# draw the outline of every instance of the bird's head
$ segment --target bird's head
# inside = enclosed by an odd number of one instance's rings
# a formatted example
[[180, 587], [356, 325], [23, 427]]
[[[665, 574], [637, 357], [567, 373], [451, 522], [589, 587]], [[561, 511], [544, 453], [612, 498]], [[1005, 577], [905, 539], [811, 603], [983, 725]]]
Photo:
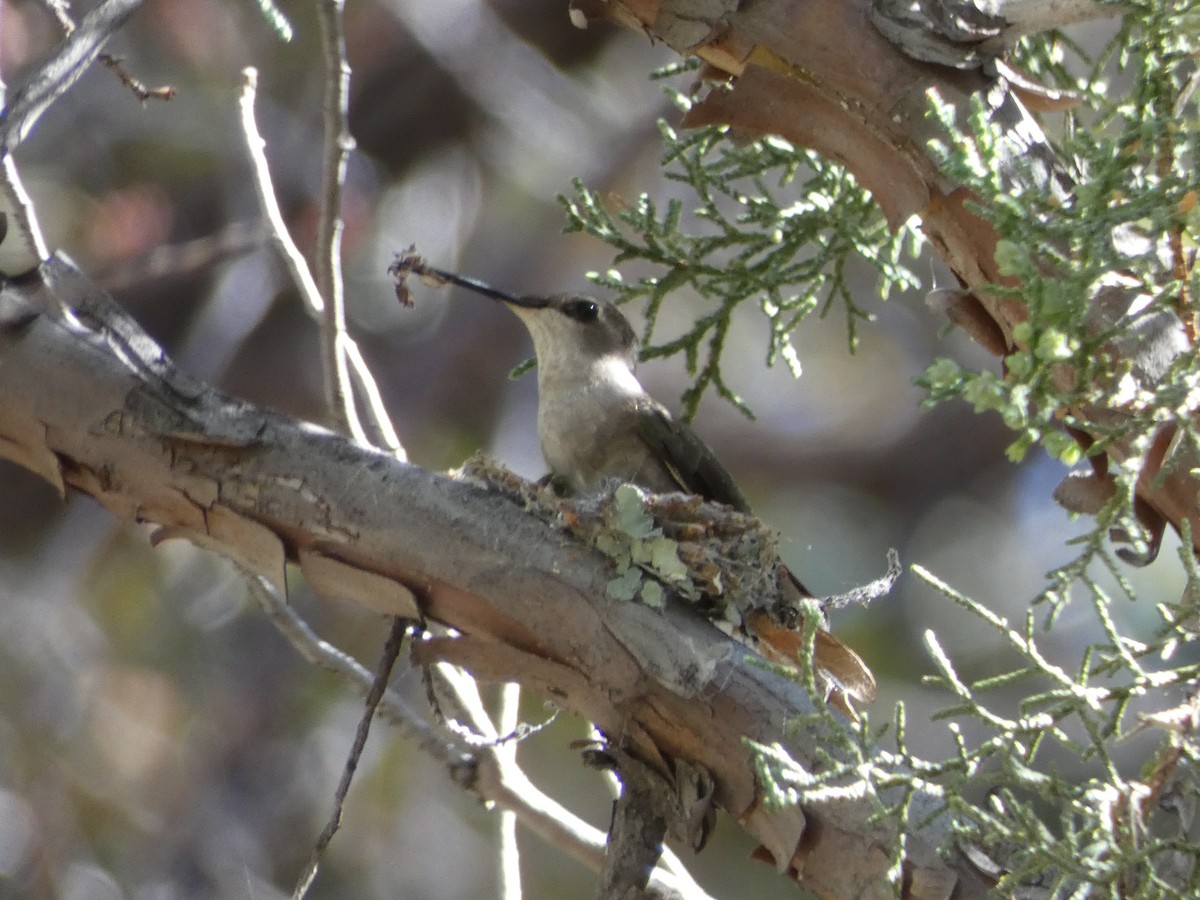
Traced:
[[532, 336], [541, 376], [568, 372], [572, 370], [585, 371], [589, 366], [619, 361], [632, 370], [636, 361], [638, 345], [636, 333], [624, 315], [611, 301], [575, 294], [559, 294], [542, 297], [514, 295], [494, 288], [482, 282], [440, 270], [422, 263], [418, 273], [452, 283], [504, 304], [520, 318]]
[[522, 321], [532, 336], [539, 365], [542, 370], [553, 370], [563, 367], [581, 367], [616, 358], [633, 368], [637, 353], [637, 338], [632, 326], [618, 308], [609, 301], [576, 294], [559, 294], [546, 297], [505, 297], [503, 301]]

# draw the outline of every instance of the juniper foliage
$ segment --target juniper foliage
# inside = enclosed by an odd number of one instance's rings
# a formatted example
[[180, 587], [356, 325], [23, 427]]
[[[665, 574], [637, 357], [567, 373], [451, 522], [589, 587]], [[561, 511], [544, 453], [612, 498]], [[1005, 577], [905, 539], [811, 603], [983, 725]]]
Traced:
[[[1043, 121], [1059, 155], [1078, 175], [1068, 196], [1014, 187], [999, 175], [999, 139], [982, 106], [958, 110], [934, 100], [929, 112], [944, 123], [943, 137], [931, 148], [947, 172], [981, 198], [979, 209], [1001, 235], [996, 263], [1021, 286], [991, 285], [997, 297], [1017, 292], [1030, 313], [1001, 369], [973, 370], [952, 359], [934, 360], [921, 380], [931, 404], [963, 399], [981, 413], [997, 412], [1013, 433], [1008, 456], [1017, 461], [1036, 446], [1071, 466], [1121, 440], [1135, 450], [1126, 464], [1110, 467], [1117, 486], [1066, 564], [1051, 572], [1021, 621], [1010, 622], [919, 565], [912, 569], [935, 593], [967, 612], [1011, 650], [1012, 668], [971, 679], [930, 630], [925, 638], [935, 685], [949, 698], [936, 720], [949, 730], [957, 751], [947, 759], [922, 759], [908, 749], [908, 713], [901, 702], [881, 728], [866, 713], [850, 728], [827, 712], [797, 726], [827, 734], [820, 766], [809, 770], [774, 747], [758, 747], [759, 773], [773, 803], [814, 803], [841, 791], [870, 799], [896, 835], [892, 873], [900, 891], [905, 838], [916, 825], [909, 800], [917, 786], [941, 796], [959, 845], [995, 867], [1003, 894], [1024, 896], [1194, 897], [1200, 894], [1200, 847], [1194, 815], [1200, 795], [1200, 588], [1190, 531], [1185, 527], [1178, 559], [1188, 585], [1180, 598], [1138, 598], [1109, 538], [1115, 528], [1138, 538], [1133, 493], [1142, 457], [1164, 423], [1175, 427], [1174, 451], [1197, 445], [1200, 355], [1185, 353], [1156, 384], [1141, 383], [1102, 349], [1118, 335], [1088, 329], [1087, 312], [1100, 284], [1117, 273], [1138, 291], [1145, 310], [1169, 310], [1197, 333], [1200, 127], [1197, 105], [1200, 2], [1133, 0], [1106, 41], [1088, 48], [1072, 33], [1052, 32], [1023, 40], [1012, 63], [1037, 81], [1076, 94], [1078, 104]], [[842, 311], [851, 347], [872, 314], [846, 280], [847, 268], [865, 262], [876, 270], [879, 296], [922, 287], [910, 264], [921, 243], [915, 226], [889, 231], [867, 192], [841, 167], [775, 138], [739, 145], [717, 127], [683, 133], [661, 123], [666, 178], [686, 188], [687, 200], [644, 197], [616, 207], [578, 181], [564, 201], [569, 229], [590, 233], [614, 247], [613, 266], [593, 278], [623, 301], [645, 304], [647, 358], [682, 354], [694, 379], [683, 400], [690, 415], [710, 390], [745, 410], [721, 365], [732, 315], [743, 303], [756, 305], [771, 327], [765, 360], [801, 370], [791, 336], [810, 315]], [[1067, 609], [1094, 622], [1096, 638], [1072, 660], [1055, 659], [1045, 648]], [[655, 322], [663, 305], [687, 294], [700, 296], [703, 310], [683, 336], [655, 343]], [[1127, 600], [1154, 606], [1153, 623], [1136, 635], [1124, 633], [1113, 605]], [[1135, 766], [1117, 748], [1138, 734], [1155, 736]], [[1102, 428], [1078, 410], [1118, 410], [1121, 424]], [[1062, 426], [1087, 426], [1096, 443], [1084, 448]], [[800, 682], [816, 691], [810, 672]]]

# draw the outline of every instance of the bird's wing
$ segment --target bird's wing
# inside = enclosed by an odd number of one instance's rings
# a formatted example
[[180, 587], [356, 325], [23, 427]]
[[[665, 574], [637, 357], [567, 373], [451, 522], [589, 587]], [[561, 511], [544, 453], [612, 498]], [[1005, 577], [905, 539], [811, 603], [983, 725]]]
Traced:
[[658, 403], [647, 397], [638, 401], [635, 409], [638, 435], [669, 471], [681, 491], [702, 496], [707, 499], [726, 504], [748, 515], [751, 511], [749, 504], [727, 471], [709, 447], [686, 424], [675, 419]]
[[[745, 514], [753, 514], [750, 505], [728, 472], [710, 449], [689, 426], [676, 420], [659, 404], [651, 399], [638, 400], [638, 434], [657, 457], [662, 459], [680, 489], [730, 506]], [[789, 569], [787, 573], [794, 586], [805, 596], [814, 596]]]
[[[818, 628], [814, 634], [813, 665], [821, 681], [830, 692], [830, 700], [852, 718], [856, 718], [852, 703], [869, 704], [876, 698], [877, 688], [874, 676], [860, 656], [828, 631]], [[767, 659], [787, 665], [795, 666], [800, 664], [806, 652], [802, 626], [789, 628], [776, 622], [766, 610], [754, 610], [746, 619], [747, 630], [756, 640], [759, 651]]]
[[[669, 472], [680, 489], [730, 506], [745, 514], [752, 514], [748, 503], [728, 472], [705, 443], [685, 424], [674, 419], [661, 405], [649, 398], [638, 400], [636, 409], [638, 434]], [[814, 665], [835, 687], [830, 699], [851, 716], [855, 716], [850, 701], [869, 703], [874, 699], [876, 691], [875, 679], [869, 669], [856, 653], [823, 628], [818, 628], [815, 635]], [[789, 628], [773, 621], [765, 610], [758, 610], [748, 619], [747, 626], [768, 658], [793, 665], [797, 663], [803, 651], [802, 628]], [[807, 597], [813, 597], [790, 569], [783, 567], [791, 586]]]

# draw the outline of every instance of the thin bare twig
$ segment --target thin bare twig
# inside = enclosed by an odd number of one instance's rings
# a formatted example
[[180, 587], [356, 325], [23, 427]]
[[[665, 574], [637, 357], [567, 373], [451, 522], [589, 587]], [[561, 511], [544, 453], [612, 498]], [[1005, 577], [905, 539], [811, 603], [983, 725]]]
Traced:
[[135, 77], [125, 69], [122, 59], [107, 53], [101, 53], [99, 57], [100, 61], [113, 72], [121, 83], [131, 91], [144, 104], [150, 100], [170, 101], [177, 93], [177, 89], [169, 85], [151, 88]]
[[60, 43], [53, 54], [8, 98], [3, 119], [0, 123], [0, 155], [8, 154], [25, 139], [46, 109], [69, 89], [95, 59], [111, 35], [138, 9], [144, 0], [106, 0], [88, 14]]
[[3, 172], [0, 176], [0, 191], [3, 195], [0, 210], [4, 217], [5, 238], [17, 231], [23, 244], [23, 252], [14, 253], [6, 246], [5, 275], [31, 270], [49, 257], [45, 240], [11, 154], [30, 132], [44, 111], [70, 88], [96, 57], [108, 39], [140, 5], [143, 0], [108, 0], [86, 16], [79, 28], [75, 25], [61, 0], [42, 0], [63, 29], [64, 37], [53, 54], [14, 91], [9, 95], [0, 83], [0, 95], [4, 100], [3, 117], [0, 121], [0, 156], [3, 160]]
[[[479, 694], [476, 681], [459, 668], [440, 662], [429, 670], [440, 677], [442, 683], [451, 694], [452, 714], [466, 720], [478, 735], [470, 741], [481, 749], [471, 782], [462, 785], [505, 810], [512, 811], [520, 824], [599, 873], [605, 865], [608, 838], [604, 832], [589, 825], [537, 788], [528, 778], [515, 759], [516, 741], [506, 741], [501, 733], [515, 735], [522, 731], [516, 723], [500, 722], [499, 727], [490, 720]], [[647, 897], [664, 900], [711, 900], [710, 896], [696, 883], [676, 855], [664, 846], [659, 866], [654, 869], [645, 893]], [[618, 793], [621, 783], [614, 778]], [[511, 750], [511, 757], [502, 751]]]
[[24, 245], [25, 253], [12, 257], [6, 247], [5, 274], [16, 274], [33, 269], [50, 255], [32, 204], [20, 178], [15, 162], [11, 154], [4, 154], [0, 184], [4, 199], [2, 203], [6, 229], [4, 240], [10, 240], [14, 229], [18, 232]]
[[[658, 864], [660, 868], [666, 871], [682, 885], [689, 885], [698, 893], [701, 889], [695, 883], [680, 857], [665, 843], [661, 848]], [[683, 896], [692, 897], [701, 895], [689, 893], [685, 891]]]
[[409, 626], [405, 620], [395, 617], [368, 696], [342, 776], [335, 792], [334, 807], [327, 823], [315, 844], [308, 864], [293, 893], [293, 900], [303, 900], [318, 872], [321, 856], [340, 826], [345, 800], [369, 733], [374, 714], [385, 693], [390, 676]]
[[75, 30], [75, 23], [72, 18], [69, 10], [67, 0], [39, 0], [40, 4], [48, 10], [58, 23], [65, 36], [69, 35]]
[[257, 69], [248, 66], [243, 72], [243, 84], [239, 103], [241, 111], [241, 123], [261, 205], [271, 229], [272, 238], [282, 254], [294, 281], [310, 314], [320, 316], [325, 305], [321, 294], [304, 258], [292, 239], [283, 218], [271, 180], [270, 172], [265, 153], [265, 142], [258, 131], [254, 111], [257, 83]]
[[326, 303], [322, 319], [322, 350], [328, 403], [335, 416], [345, 417], [351, 414], [352, 402], [349, 396], [353, 390], [337, 337], [346, 331], [344, 298], [340, 255], [342, 234], [341, 203], [348, 156], [354, 144], [347, 125], [350, 70], [346, 54], [343, 21], [344, 0], [317, 0], [325, 66], [325, 93], [323, 106], [324, 134], [322, 183], [315, 252], [315, 276], [319, 290]]
[[[522, 887], [516, 829], [516, 813], [506, 809], [500, 811], [498, 825], [499, 863], [499, 895], [502, 900], [522, 900]], [[502, 685], [496, 719], [500, 734], [514, 733], [519, 725], [520, 686], [514, 682]], [[518, 741], [513, 741], [496, 747], [495, 753], [501, 767], [517, 766]]]
[[[346, 327], [344, 288], [341, 267], [341, 242], [344, 226], [341, 216], [342, 198], [348, 158], [355, 145], [348, 124], [348, 100], [351, 72], [347, 57], [343, 22], [344, 0], [317, 0], [325, 65], [324, 129], [322, 182], [315, 251], [315, 280], [325, 305], [321, 319], [322, 358], [328, 407], [340, 427], [351, 434], [370, 433], [371, 443], [406, 458], [397, 435], [387, 414], [374, 379]], [[360, 414], [359, 399], [364, 401], [365, 408]]]
[[[411, 705], [389, 689], [379, 705], [379, 714], [403, 734], [417, 739], [422, 749], [450, 768], [456, 782], [485, 801], [514, 812], [518, 821], [545, 841], [598, 872], [603, 864], [606, 836], [540, 791], [516, 765], [501, 767], [493, 745], [475, 750], [459, 743], [452, 734], [435, 728]], [[265, 580], [247, 571], [248, 585], [267, 617], [307, 661], [330, 672], [363, 696], [373, 683], [371, 673], [351, 657], [319, 638], [289, 603]], [[475, 714], [483, 707], [457, 696], [460, 689], [470, 693], [475, 683], [456, 672], [449, 676], [454, 685], [447, 683], [472, 726], [494, 741], [498, 735], [486, 717], [482, 720]], [[683, 892], [691, 900], [711, 900], [691, 881], [693, 890]], [[668, 884], [677, 885], [676, 877], [666, 876]]]
[[[323, 316], [326, 304], [303, 255], [292, 239], [282, 216], [271, 180], [269, 168], [265, 154], [265, 142], [259, 133], [254, 115], [254, 105], [257, 82], [257, 70], [249, 66], [243, 72], [244, 79], [240, 101], [242, 126], [260, 201], [271, 230], [272, 237], [280, 252], [310, 314], [319, 317]], [[373, 445], [362, 425], [354, 407], [354, 392], [349, 390], [340, 398], [346, 402], [334, 406], [333, 410], [341, 424], [355, 441], [367, 446]], [[339, 347], [335, 357], [335, 370], [345, 370], [347, 356]], [[334, 335], [335, 344], [349, 343], [349, 336], [343, 333]], [[348, 378], [343, 371], [337, 378], [342, 379]]]
[[[512, 810], [523, 827], [542, 838], [547, 844], [561, 850], [598, 873], [604, 866], [607, 836], [563, 807], [533, 784], [519, 766], [501, 766], [493, 751], [480, 755], [470, 788], [502, 809]], [[645, 894], [651, 898], [682, 900], [713, 900], [712, 896], [697, 884], [685, 870], [673, 871], [660, 866], [652, 872]]]
[[376, 382], [356, 342], [345, 334], [343, 343], [345, 355], [356, 386], [370, 414], [368, 420], [374, 431], [374, 444], [388, 451], [402, 461], [407, 461], [408, 457], [391, 422]]
[[[365, 697], [371, 689], [373, 678], [368, 670], [347, 654], [320, 638], [279, 592], [267, 581], [255, 574], [244, 570], [251, 591], [267, 618], [308, 662], [331, 673], [361, 696]], [[434, 728], [418, 709], [393, 691], [386, 691], [379, 705], [379, 714], [407, 737], [415, 738], [422, 749], [440, 762], [452, 766], [470, 764], [471, 750], [441, 730]]]
[[[432, 666], [423, 666], [422, 670], [428, 701], [437, 723], [451, 732], [467, 746], [478, 749], [491, 749], [523, 741], [552, 724], [558, 716], [557, 709], [545, 720], [537, 724], [514, 722], [513, 728], [501, 731], [492, 721], [486, 710], [474, 679], [464, 671], [447, 663], [438, 663]], [[438, 693], [439, 687], [446, 696], [445, 703]]]

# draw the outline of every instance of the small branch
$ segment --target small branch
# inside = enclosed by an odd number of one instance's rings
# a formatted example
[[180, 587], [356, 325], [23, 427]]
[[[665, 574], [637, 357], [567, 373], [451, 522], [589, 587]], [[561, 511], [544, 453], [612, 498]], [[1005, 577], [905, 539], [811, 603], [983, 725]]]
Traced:
[[338, 339], [346, 330], [344, 298], [340, 255], [343, 226], [340, 211], [348, 155], [354, 144], [347, 127], [350, 68], [347, 60], [343, 24], [344, 0], [317, 0], [325, 66], [325, 93], [323, 107], [324, 137], [322, 183], [315, 252], [315, 275], [318, 288], [326, 303], [322, 318], [322, 348], [328, 404], [335, 416], [347, 418], [353, 414], [352, 389]]
[[[423, 667], [428, 698], [439, 724], [454, 732], [471, 747], [495, 747], [499, 733], [486, 710], [476, 682], [463, 670], [450, 664], [440, 662], [432, 666]], [[448, 695], [444, 700], [438, 697], [436, 688], [440, 685]], [[449, 706], [449, 717], [445, 714]]]
[[0, 120], [0, 154], [3, 158], [2, 190], [3, 196], [0, 211], [4, 218], [0, 242], [4, 242], [14, 230], [18, 232], [25, 252], [13, 252], [11, 241], [5, 249], [3, 274], [18, 274], [32, 269], [48, 258], [49, 252], [29, 197], [25, 190], [11, 153], [28, 134], [40, 116], [56, 99], [67, 91], [92, 61], [106, 41], [140, 4], [142, 0], [109, 0], [86, 17], [81, 27], [77, 28], [62, 0], [43, 0], [43, 4], [58, 21], [65, 37], [54, 54], [26, 80], [24, 85], [7, 97], [0, 83], [0, 97], [4, 98], [3, 116]]
[[40, 4], [48, 10], [58, 23], [63, 32], [64, 36], [68, 36], [74, 31], [76, 26], [70, 14], [67, 0], [39, 0]]
[[374, 431], [372, 444], [386, 450], [401, 461], [407, 461], [408, 457], [391, 422], [377, 384], [366, 363], [356, 342], [345, 334], [343, 343], [345, 356], [356, 387], [369, 413], [368, 420]]
[[30, 199], [26, 192], [11, 154], [4, 154], [3, 161], [2, 186], [6, 233], [0, 240], [0, 244], [12, 242], [14, 229], [18, 232], [25, 251], [12, 257], [10, 248], [5, 248], [4, 275], [14, 275], [35, 268], [50, 255]]
[[[243, 89], [240, 100], [242, 126], [260, 200], [275, 243], [282, 255], [308, 311], [314, 315], [323, 317], [326, 304], [303, 255], [292, 239], [283, 218], [273, 186], [265, 153], [265, 142], [259, 133], [254, 115], [254, 105], [257, 83], [257, 70], [252, 67], [244, 69]], [[354, 408], [354, 391], [344, 392], [333, 409], [341, 424], [358, 443], [370, 446], [371, 440], [363, 429]], [[347, 378], [345, 356], [339, 352], [334, 355], [334, 379], [343, 384]]]
[[162, 86], [154, 88], [150, 88], [126, 70], [121, 59], [107, 53], [100, 53], [99, 58], [117, 77], [124, 86], [131, 90], [140, 101], [144, 104], [150, 100], [170, 101], [178, 91], [172, 86]]
[[[605, 861], [606, 835], [569, 811], [534, 785], [518, 766], [502, 767], [493, 750], [481, 754], [470, 785], [465, 785], [503, 809], [512, 810], [522, 825], [545, 841], [595, 871], [601, 871]], [[714, 900], [686, 872], [656, 868], [651, 875], [647, 890], [648, 896], [662, 900]]]
[[[499, 851], [499, 894], [502, 900], [522, 900], [522, 887], [519, 860], [519, 850], [516, 837], [516, 814], [511, 810], [505, 809], [500, 811], [498, 825]], [[502, 735], [515, 732], [519, 723], [520, 685], [513, 683], [502, 685], [499, 707], [496, 718], [498, 730]], [[494, 751], [501, 768], [515, 766], [518, 742], [514, 741], [497, 746]]]
[[[373, 434], [368, 433], [358, 414], [354, 389], [339, 390], [333, 400], [331, 409], [339, 425], [360, 444], [385, 448], [400, 460], [406, 460], [406, 455], [386, 414], [379, 391], [356, 345], [344, 328], [344, 312], [334, 317], [342, 322], [342, 330], [331, 330], [323, 324], [322, 331], [323, 341], [332, 334], [333, 354], [322, 358], [333, 364], [332, 377], [327, 370], [327, 380], [342, 385], [358, 384], [366, 397]], [[265, 142], [258, 131], [254, 110], [258, 71], [249, 66], [244, 72], [243, 90], [239, 101], [243, 133], [255, 178], [255, 184], [273, 240], [279, 250], [309, 312], [325, 324], [328, 320], [325, 300], [303, 255], [291, 237], [278, 204], [265, 154]], [[340, 273], [335, 281], [340, 285]]]
[[254, 114], [254, 107], [257, 85], [257, 70], [251, 66], [243, 70], [243, 86], [239, 102], [242, 128], [254, 176], [255, 186], [274, 241], [279, 249], [310, 314], [316, 316], [321, 314], [325, 305], [317, 285], [302, 255], [292, 239], [283, 218], [273, 186], [265, 153], [265, 142], [258, 130]]
[[[451, 715], [467, 722], [476, 731], [474, 736], [458, 735], [481, 750], [469, 781], [461, 782], [463, 787], [494, 803], [549, 844], [565, 852], [599, 873], [606, 865], [606, 835], [580, 819], [536, 787], [515, 761], [517, 740], [507, 740], [522, 731], [516, 720], [501, 716], [495, 725], [487, 714], [474, 679], [460, 668], [443, 662], [426, 668], [429, 677], [438, 679], [450, 695]], [[644, 895], [652, 900], [713, 900], [694, 880], [675, 854], [662, 846], [661, 865], [653, 868]], [[501, 866], [511, 866], [510, 872], [517, 872], [515, 849], [511, 858], [501, 858]], [[622, 784], [608, 769], [600, 771], [614, 784], [616, 797]], [[446, 726], [454, 730], [456, 722], [446, 720]]]
[[[322, 183], [315, 252], [315, 281], [325, 304], [321, 318], [322, 359], [328, 407], [341, 429], [351, 434], [370, 433], [371, 442], [405, 458], [400, 442], [386, 412], [374, 379], [346, 327], [344, 288], [341, 267], [341, 242], [344, 226], [341, 216], [342, 197], [349, 153], [354, 149], [354, 142], [348, 127], [348, 97], [351, 72], [347, 57], [343, 22], [344, 0], [317, 0], [325, 66], [325, 95], [323, 104], [324, 136]], [[364, 420], [359, 420], [358, 400], [365, 400]]]
[[[244, 569], [250, 590], [268, 619], [306, 661], [329, 672], [365, 699], [374, 683], [371, 673], [354, 659], [319, 637], [287, 601], [263, 578]], [[392, 690], [383, 695], [378, 708], [379, 714], [406, 737], [415, 738], [422, 750], [444, 764], [455, 766], [470, 763], [470, 751], [451, 736], [433, 728], [417, 709]]]
[[387, 689], [387, 685], [405, 635], [410, 627], [406, 621], [395, 616], [392, 621], [392, 627], [370, 690], [366, 698], [365, 705], [341, 779], [335, 792], [334, 806], [329, 819], [314, 847], [308, 864], [293, 893], [293, 900], [303, 900], [317, 873], [321, 856], [340, 826], [345, 800], [368, 737], [374, 714]]
[[279, 9], [274, 0], [254, 0], [259, 8], [260, 13], [281, 40], [289, 43], [295, 33], [290, 23]]
[[10, 154], [27, 136], [46, 109], [69, 89], [95, 59], [108, 39], [141, 5], [144, 0], [106, 0], [92, 11], [68, 34], [48, 60], [30, 76], [22, 86], [14, 92], [6, 105], [4, 118], [0, 123], [0, 154]]

